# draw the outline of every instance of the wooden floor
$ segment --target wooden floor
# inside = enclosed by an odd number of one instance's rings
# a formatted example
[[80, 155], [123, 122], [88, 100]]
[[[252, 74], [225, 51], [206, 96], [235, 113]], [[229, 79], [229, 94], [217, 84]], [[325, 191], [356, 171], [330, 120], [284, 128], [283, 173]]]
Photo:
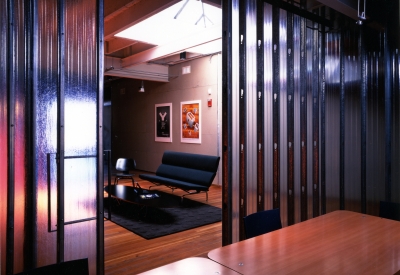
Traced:
[[[116, 274], [120, 275], [127, 274], [137, 274], [175, 261], [194, 256], [203, 257], [207, 257], [207, 253], [214, 248], [221, 247], [222, 239], [222, 223], [220, 222], [211, 224], [185, 231], [158, 238], [147, 240], [117, 225], [110, 221], [105, 220], [104, 224], [105, 238], [105, 274], [109, 275]], [[220, 186], [212, 185], [208, 194], [209, 198], [207, 203], [205, 193], [190, 195], [189, 198], [221, 208], [222, 198], [222, 190]], [[138, 178], [136, 173], [135, 179], [142, 187], [147, 189], [151, 184]], [[166, 192], [172, 192], [167, 187], [157, 187], [154, 189]], [[127, 180], [121, 180], [120, 184], [132, 185], [131, 181]], [[177, 195], [181, 195], [185, 192], [176, 189], [173, 193]]]

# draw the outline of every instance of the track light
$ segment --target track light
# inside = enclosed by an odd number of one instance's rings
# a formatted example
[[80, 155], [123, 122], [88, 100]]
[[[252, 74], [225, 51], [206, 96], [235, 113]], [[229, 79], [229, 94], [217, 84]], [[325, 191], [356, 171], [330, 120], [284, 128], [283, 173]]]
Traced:
[[145, 92], [143, 81], [142, 79], [142, 84], [138, 91], [139, 92]]

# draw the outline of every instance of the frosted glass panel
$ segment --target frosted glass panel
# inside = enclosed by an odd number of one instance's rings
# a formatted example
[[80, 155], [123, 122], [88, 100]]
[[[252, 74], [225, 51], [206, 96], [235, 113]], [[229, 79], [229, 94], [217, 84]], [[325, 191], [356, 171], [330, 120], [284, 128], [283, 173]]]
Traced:
[[64, 180], [65, 188], [65, 222], [67, 223], [76, 220], [86, 219], [95, 217], [96, 213], [96, 184], [92, 184], [96, 182], [96, 158], [65, 159], [65, 182]]

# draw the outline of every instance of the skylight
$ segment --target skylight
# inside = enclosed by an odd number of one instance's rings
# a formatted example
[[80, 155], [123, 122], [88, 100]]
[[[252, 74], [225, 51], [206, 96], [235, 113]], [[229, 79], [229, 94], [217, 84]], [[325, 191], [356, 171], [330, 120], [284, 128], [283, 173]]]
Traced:
[[116, 36], [155, 45], [163, 45], [194, 34], [206, 31], [212, 28], [217, 28], [221, 29], [222, 19], [221, 9], [207, 4], [197, 0], [183, 0], [162, 11], [115, 35]]

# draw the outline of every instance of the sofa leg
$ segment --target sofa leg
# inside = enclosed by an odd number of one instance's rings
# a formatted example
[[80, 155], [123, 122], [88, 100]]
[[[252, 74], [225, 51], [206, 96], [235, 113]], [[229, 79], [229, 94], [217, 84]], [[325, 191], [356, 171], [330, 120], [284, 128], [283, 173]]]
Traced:
[[181, 202], [182, 202], [184, 197], [188, 195], [197, 194], [201, 192], [205, 192], [206, 194], [206, 201], [208, 201], [208, 191], [202, 191], [190, 192], [186, 190], [182, 190], [185, 191], [187, 194], [182, 195], [181, 198]]

